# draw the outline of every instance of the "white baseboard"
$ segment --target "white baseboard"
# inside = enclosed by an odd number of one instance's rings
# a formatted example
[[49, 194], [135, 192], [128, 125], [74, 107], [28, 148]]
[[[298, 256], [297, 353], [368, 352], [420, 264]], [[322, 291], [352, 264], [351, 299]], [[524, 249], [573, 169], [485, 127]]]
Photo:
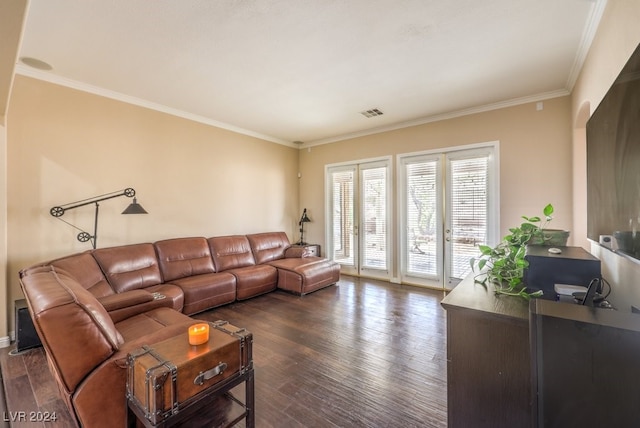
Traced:
[[5, 337], [0, 337], [0, 348], [5, 348], [10, 346], [11, 342], [11, 341], [9, 336], [3, 336]]

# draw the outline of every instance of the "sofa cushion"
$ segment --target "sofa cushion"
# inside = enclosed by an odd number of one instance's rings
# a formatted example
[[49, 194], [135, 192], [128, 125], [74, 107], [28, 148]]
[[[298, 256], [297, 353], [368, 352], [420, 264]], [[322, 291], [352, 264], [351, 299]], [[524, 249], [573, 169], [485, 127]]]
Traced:
[[255, 261], [257, 264], [261, 264], [275, 260], [284, 258], [286, 249], [290, 247], [290, 243], [287, 236], [284, 232], [267, 232], [267, 233], [251, 234], [246, 236], [251, 246]]
[[276, 268], [268, 264], [250, 266], [234, 269], [227, 271], [236, 277], [236, 296], [237, 300], [242, 300], [257, 296], [277, 289], [278, 276], [278, 272]]
[[119, 322], [114, 325], [123, 337], [125, 342], [135, 341], [141, 338], [148, 337], [152, 334], [163, 329], [168, 326], [183, 324], [185, 325], [185, 332], [188, 325], [195, 323], [189, 317], [170, 308], [162, 307], [145, 312]]
[[246, 236], [241, 235], [214, 237], [207, 239], [211, 249], [211, 253], [217, 272], [238, 268], [255, 265], [255, 262], [250, 244]]
[[114, 291], [106, 280], [98, 264], [91, 254], [91, 250], [81, 253], [72, 255], [52, 261], [50, 264], [57, 268], [65, 271], [77, 281], [93, 295], [99, 298], [114, 294]]
[[235, 276], [227, 272], [216, 273], [192, 276], [175, 280], [169, 284], [175, 284], [183, 290], [184, 296], [184, 303], [183, 312], [188, 315], [193, 314], [225, 304], [233, 302], [236, 298], [236, 280]]
[[153, 245], [149, 243], [144, 243], [117, 247], [105, 248], [94, 250], [93, 255], [97, 261], [114, 291], [118, 293], [135, 289], [143, 288], [159, 284], [163, 281], [162, 280], [157, 258]]
[[154, 243], [158, 258], [159, 266], [165, 282], [171, 281], [175, 279], [215, 272], [209, 246], [206, 239], [202, 237], [193, 237], [191, 238], [178, 238], [159, 241]]

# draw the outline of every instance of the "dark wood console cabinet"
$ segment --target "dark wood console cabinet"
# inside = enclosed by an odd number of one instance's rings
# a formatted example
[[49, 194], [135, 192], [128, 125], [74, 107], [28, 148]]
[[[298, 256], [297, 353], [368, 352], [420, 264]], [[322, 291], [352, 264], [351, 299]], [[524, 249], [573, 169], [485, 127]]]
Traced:
[[530, 344], [529, 339], [529, 304], [525, 299], [508, 296], [496, 296], [493, 291], [473, 282], [475, 277], [471, 275], [458, 284], [441, 302], [447, 313], [448, 427], [496, 428], [501, 427], [528, 427], [532, 425], [531, 405], [532, 401]]

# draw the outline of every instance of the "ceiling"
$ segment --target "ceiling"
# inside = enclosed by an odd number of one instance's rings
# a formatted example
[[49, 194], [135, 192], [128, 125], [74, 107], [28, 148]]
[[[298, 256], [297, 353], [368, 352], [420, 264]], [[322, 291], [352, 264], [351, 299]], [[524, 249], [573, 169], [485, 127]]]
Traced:
[[[19, 58], [36, 58], [54, 67], [47, 71], [18, 62], [15, 70], [19, 73], [114, 98], [287, 145], [310, 146], [475, 112], [565, 95], [571, 92], [607, 0], [122, 0], [30, 0]], [[361, 112], [377, 108], [384, 114], [367, 118]]]

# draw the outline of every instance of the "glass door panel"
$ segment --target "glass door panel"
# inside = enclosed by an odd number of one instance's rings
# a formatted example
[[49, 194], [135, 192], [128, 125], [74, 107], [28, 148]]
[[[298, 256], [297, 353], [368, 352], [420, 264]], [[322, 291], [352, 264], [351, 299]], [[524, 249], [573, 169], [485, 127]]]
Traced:
[[465, 158], [455, 153], [447, 156], [447, 181], [448, 187], [447, 210], [445, 232], [448, 232], [445, 246], [447, 266], [445, 270], [447, 275], [446, 282], [448, 287], [453, 287], [471, 272], [469, 259], [478, 255], [478, 245], [485, 245], [488, 241], [488, 196], [489, 158], [485, 155], [474, 155]]
[[387, 199], [387, 166], [379, 167], [361, 167], [362, 198], [362, 210], [363, 214], [361, 232], [362, 246], [361, 269], [388, 271]]
[[330, 218], [331, 226], [330, 248], [332, 248], [332, 259], [342, 265], [342, 271], [346, 273], [357, 271], [356, 258], [357, 242], [354, 238], [356, 233], [355, 218], [355, 197], [354, 193], [356, 176], [356, 171], [354, 167], [350, 167], [331, 171], [329, 175], [331, 190], [330, 208], [331, 212]]
[[441, 170], [439, 158], [420, 157], [409, 161], [404, 164], [405, 176], [404, 207], [406, 219], [406, 235], [404, 240], [405, 270], [405, 275], [431, 279], [438, 282], [441, 275], [441, 258], [439, 248], [441, 244], [441, 218], [439, 214], [441, 210], [441, 188], [440, 183]]
[[389, 279], [390, 268], [390, 216], [389, 191], [390, 185], [389, 160], [379, 161], [327, 167], [327, 207], [329, 214], [327, 228], [330, 232], [327, 237], [328, 254], [341, 265], [341, 272], [354, 275], [364, 275], [379, 278]]

